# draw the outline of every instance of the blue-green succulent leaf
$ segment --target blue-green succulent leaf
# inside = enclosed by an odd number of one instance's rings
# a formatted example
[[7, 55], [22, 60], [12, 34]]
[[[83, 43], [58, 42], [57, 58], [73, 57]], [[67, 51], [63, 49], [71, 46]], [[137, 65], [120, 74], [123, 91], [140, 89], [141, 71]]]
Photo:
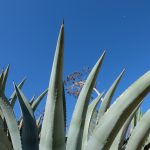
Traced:
[[85, 119], [88, 107], [89, 100], [91, 96], [91, 94], [93, 90], [98, 73], [101, 67], [101, 65], [103, 61], [104, 55], [105, 57], [105, 52], [104, 52], [93, 68], [88, 77], [80, 93], [76, 104], [75, 107], [72, 118], [68, 134], [68, 136], [66, 148], [68, 150], [80, 150], [81, 148], [83, 132], [85, 121]]
[[0, 93], [0, 107], [3, 114], [5, 118], [7, 124], [11, 139], [13, 147], [14, 150], [22, 150], [22, 147], [20, 135], [16, 119], [15, 120], [15, 116], [12, 108], [9, 103], [7, 99], [1, 91]]
[[32, 104], [32, 109], [34, 113], [36, 109], [41, 101], [47, 93], [48, 91], [48, 89], [47, 89], [35, 100], [34, 100]]
[[3, 82], [4, 76], [4, 71], [3, 69], [0, 75], [0, 89], [2, 93]]
[[86, 150], [92, 150], [90, 149], [97, 150], [104, 150], [102, 149], [108, 150], [110, 147], [112, 143], [122, 126], [125, 122], [126, 120], [133, 111], [139, 104], [148, 93], [149, 93], [150, 89], [150, 71], [146, 73], [135, 82], [124, 92], [118, 97], [115, 103], [114, 102], [105, 114], [104, 114], [99, 123], [95, 129], [92, 136], [88, 142], [87, 147], [86, 145]]
[[100, 108], [98, 114], [98, 120], [100, 120], [100, 119], [104, 114], [107, 110], [109, 108], [110, 104], [112, 98], [119, 83], [122, 77], [125, 70], [123, 70], [117, 78], [109, 89], [104, 97], [104, 98], [100, 106]]
[[[15, 89], [10, 98], [10, 102], [9, 100], [11, 106], [12, 106], [13, 109], [15, 104], [17, 97]], [[23, 86], [26, 80], [27, 79], [23, 79], [18, 86], [18, 87], [20, 90]]]
[[127, 135], [127, 132], [129, 128], [131, 121], [136, 113], [140, 106], [143, 101], [141, 101], [139, 105], [138, 105], [127, 119], [118, 133], [112, 144], [110, 148], [110, 150], [118, 150], [116, 149], [122, 150], [123, 146], [124, 146], [124, 142]]
[[94, 112], [96, 111], [96, 108], [103, 95], [104, 94], [101, 94], [97, 96], [97, 98], [92, 101], [88, 107], [87, 113], [86, 116], [84, 129], [83, 134], [82, 146], [82, 150], [84, 150], [85, 145], [86, 145], [90, 135], [89, 136], [90, 132], [89, 134], [90, 130], [90, 126]]
[[2, 86], [2, 91], [5, 92], [5, 89], [8, 76], [9, 71], [9, 67], [11, 66], [8, 65], [4, 72], [4, 74]]
[[11, 143], [6, 133], [3, 129], [0, 129], [0, 150], [13, 150]]
[[129, 139], [128, 143], [126, 147], [126, 150], [141, 150], [141, 149], [144, 144], [144, 143], [150, 132], [150, 110], [148, 110], [143, 116], [136, 126], [133, 130], [133, 131]]
[[30, 105], [32, 106], [32, 105], [35, 100], [35, 96], [33, 96], [29, 102]]
[[22, 137], [22, 145], [24, 150], [39, 150], [38, 134], [37, 130], [36, 121], [34, 117], [34, 115], [31, 107], [29, 103], [25, 97], [24, 95], [19, 88], [15, 85], [15, 88], [17, 95], [21, 108], [23, 116], [23, 120]]
[[57, 43], [54, 59], [52, 69], [49, 86], [48, 90], [48, 94], [45, 108], [45, 112], [43, 121], [42, 125], [40, 143], [40, 150], [65, 150], [65, 137], [64, 122], [64, 118], [63, 99], [63, 89], [62, 84], [63, 78], [62, 80], [63, 70], [63, 65], [64, 45], [64, 24], [62, 24], [61, 27]]

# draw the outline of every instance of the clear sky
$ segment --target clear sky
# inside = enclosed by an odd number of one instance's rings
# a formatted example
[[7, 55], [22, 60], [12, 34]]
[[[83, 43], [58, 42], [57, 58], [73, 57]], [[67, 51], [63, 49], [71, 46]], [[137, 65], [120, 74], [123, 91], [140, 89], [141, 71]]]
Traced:
[[[57, 38], [62, 19], [64, 18], [65, 22], [65, 52], [64, 77], [71, 72], [80, 70], [85, 66], [93, 66], [104, 50], [108, 51], [98, 80], [100, 82], [99, 87], [99, 91], [107, 90], [111, 84], [122, 70], [125, 67], [126, 71], [115, 96], [116, 97], [141, 75], [150, 69], [150, 64], [150, 8], [150, 0], [73, 0], [15, 0], [0, 0], [0, 69], [7, 66], [7, 64], [11, 64], [10, 74], [8, 84], [7, 94], [10, 95], [13, 89], [12, 81], [19, 83], [25, 75], [27, 78], [27, 82], [24, 88], [24, 92], [29, 99], [30, 99], [34, 93], [36, 96], [48, 86], [50, 72]], [[73, 106], [75, 101], [70, 97], [68, 97], [68, 112], [71, 112]], [[146, 99], [145, 105], [141, 107], [145, 110], [150, 107], [150, 99]]]

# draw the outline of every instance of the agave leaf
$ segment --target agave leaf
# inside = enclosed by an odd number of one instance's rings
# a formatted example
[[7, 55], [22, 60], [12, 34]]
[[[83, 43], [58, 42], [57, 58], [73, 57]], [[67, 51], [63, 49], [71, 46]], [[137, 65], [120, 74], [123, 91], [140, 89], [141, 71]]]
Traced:
[[134, 117], [134, 127], [137, 125], [141, 118], [141, 109], [139, 108]]
[[131, 135], [133, 130], [135, 127], [135, 123], [134, 119], [135, 121], [134, 117], [131, 121], [129, 133]]
[[92, 119], [92, 117], [100, 100], [101, 100], [103, 94], [101, 94], [97, 96], [97, 98], [92, 101], [88, 107], [87, 113], [86, 116], [84, 129], [83, 134], [82, 146], [82, 150], [83, 150], [85, 146], [87, 143], [89, 136], [89, 130]]
[[135, 127], [138, 123], [142, 117], [141, 116], [141, 110], [140, 107], [134, 116], [131, 122], [130, 129], [130, 134], [132, 134], [132, 132]]
[[[21, 115], [18, 121], [20, 131], [22, 129], [23, 125], [23, 119], [22, 115]], [[35, 97], [34, 95], [29, 102], [30, 105], [32, 106], [35, 100]], [[43, 97], [41, 97], [43, 93], [36, 99], [36, 101], [42, 100]], [[33, 109], [32, 108], [32, 110], [33, 110]]]
[[140, 106], [143, 101], [141, 101], [139, 105], [138, 105], [127, 119], [123, 125], [121, 129], [118, 133], [110, 148], [110, 150], [117, 150], [117, 149], [121, 150], [124, 143], [127, 131], [131, 122], [131, 121], [137, 112]]
[[9, 67], [10, 67], [9, 64], [4, 72], [4, 74], [2, 86], [2, 91], [4, 92], [5, 91], [6, 83], [8, 77]]
[[21, 108], [23, 116], [23, 120], [22, 137], [22, 143], [23, 149], [28, 150], [39, 150], [38, 137], [36, 122], [34, 116], [32, 109], [29, 103], [25, 97], [24, 95], [19, 88], [15, 85], [15, 88], [17, 95]]
[[[38, 106], [38, 102], [39, 104], [40, 102], [44, 96], [45, 92], [44, 92], [36, 99], [36, 103], [33, 105], [35, 106], [32, 106], [35, 101], [35, 96], [32, 97], [29, 103], [31, 106], [31, 107], [34, 107], [35, 110], [33, 110], [33, 108], [31, 109], [34, 111], [35, 111], [37, 106]], [[23, 126], [23, 118], [21, 115], [19, 120], [18, 121], [20, 131], [21, 130]]]
[[68, 150], [80, 150], [81, 148], [83, 132], [85, 121], [86, 114], [90, 97], [93, 90], [93, 88], [95, 84], [96, 78], [101, 67], [102, 62], [105, 54], [105, 52], [104, 52], [93, 68], [88, 77], [80, 93], [73, 113], [71, 122], [68, 134], [68, 136], [66, 148]]
[[30, 101], [29, 103], [32, 107], [32, 105], [35, 100], [35, 96], [33, 96]]
[[63, 85], [63, 103], [64, 117], [64, 128], [66, 132], [67, 121], [67, 117], [66, 106], [66, 99], [65, 94], [64, 83]]
[[38, 129], [38, 134], [40, 138], [41, 129], [42, 125], [43, 115], [40, 115], [36, 122]]
[[141, 112], [142, 114], [140, 107], [136, 113], [136, 126], [142, 117], [141, 116]]
[[104, 115], [101, 119], [102, 124], [99, 123], [95, 129], [92, 136], [88, 142], [86, 149], [87, 150], [95, 149], [96, 150], [101, 150], [103, 149], [108, 150], [110, 147], [112, 143], [118, 132], [126, 120], [132, 112], [138, 105], [142, 100], [149, 92], [150, 88], [150, 71], [149, 71], [141, 77], [128, 88], [122, 95], [117, 98], [116, 103], [114, 103]]
[[134, 129], [129, 139], [128, 143], [126, 147], [126, 150], [141, 150], [142, 147], [144, 143], [150, 132], [150, 108], [143, 116], [137, 125]]
[[[11, 96], [10, 99], [10, 104], [12, 107], [13, 109], [17, 98], [16, 91], [14, 91]], [[18, 86], [18, 87], [20, 90], [23, 86], [26, 80], [27, 79], [23, 79]]]
[[109, 108], [110, 104], [112, 98], [119, 83], [122, 77], [125, 70], [123, 70], [114, 82], [107, 92], [100, 106], [100, 108], [98, 114], [98, 122], [107, 110]]
[[[18, 120], [18, 125], [20, 130], [22, 130], [23, 124], [23, 119], [22, 114]], [[30, 101], [29, 104], [32, 105], [35, 99], [35, 96], [33, 96]]]
[[149, 150], [150, 146], [150, 133], [145, 141], [144, 145], [143, 146], [142, 150]]
[[[120, 137], [119, 148], [121, 148], [121, 146], [122, 146], [124, 142], [123, 139], [125, 138], [127, 131], [127, 130], [129, 127], [131, 123], [132, 117], [133, 119], [132, 114], [133, 116], [139, 111], [141, 104], [142, 104], [144, 100], [143, 99], [131, 114], [128, 119], [127, 119], [125, 123], [126, 125], [125, 124], [123, 130], [122, 128], [122, 133], [120, 133]], [[128, 132], [128, 137], [130, 137], [130, 135]]]
[[41, 123], [42, 117], [43, 119], [43, 114], [41, 114], [38, 118], [36, 122], [37, 126], [38, 126], [38, 128]]
[[1, 128], [0, 131], [0, 150], [13, 150], [12, 147], [11, 143], [6, 134]]
[[0, 129], [4, 129], [4, 119], [2, 117], [2, 112], [0, 110]]
[[11, 139], [13, 147], [14, 150], [22, 150], [21, 140], [20, 138], [20, 134], [18, 128], [17, 122], [15, 118], [15, 116], [13, 112], [13, 110], [9, 103], [7, 99], [1, 91], [0, 94], [0, 107], [3, 114], [5, 118], [7, 124]]
[[22, 131], [23, 123], [23, 118], [22, 115], [18, 122], [18, 127], [20, 131]]
[[33, 113], [34, 112], [35, 112], [36, 109], [39, 104], [45, 95], [47, 94], [48, 90], [49, 89], [46, 89], [33, 103], [31, 106], [32, 106]]
[[42, 125], [40, 143], [40, 150], [64, 150], [65, 148], [65, 137], [64, 122], [64, 118], [63, 99], [63, 92], [62, 83], [63, 65], [64, 45], [64, 24], [62, 24], [61, 27], [57, 43], [56, 50], [53, 63], [52, 69], [49, 86], [48, 90], [48, 94], [46, 104], [44, 117]]
[[0, 77], [0, 90], [2, 91], [3, 84], [4, 74], [4, 70], [2, 70]]
[[[98, 102], [98, 103], [95, 102], [96, 104], [95, 108], [93, 105], [94, 108], [92, 112], [92, 114], [89, 125], [88, 132], [88, 139], [89, 139], [93, 132], [97, 124], [97, 120], [98, 110], [96, 109], [97, 105], [98, 105], [100, 100], [102, 101], [104, 93], [103, 91], [100, 95], [99, 94], [96, 99], [99, 99], [98, 98], [98, 96], [102, 95], [101, 96], [99, 100], [99, 101], [97, 100]], [[88, 106], [88, 110], [93, 109], [91, 108], [93, 104], [94, 106], [94, 102], [90, 103], [90, 105]]]
[[41, 133], [42, 123], [38, 126], [38, 131], [39, 139], [41, 137]]

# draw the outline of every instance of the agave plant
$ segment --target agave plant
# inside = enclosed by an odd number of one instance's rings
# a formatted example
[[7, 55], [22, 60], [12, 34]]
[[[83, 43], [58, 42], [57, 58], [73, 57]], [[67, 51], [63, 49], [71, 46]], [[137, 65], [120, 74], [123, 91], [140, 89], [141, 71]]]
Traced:
[[[78, 97], [72, 117], [69, 129], [70, 130], [66, 131], [66, 112], [65, 97], [63, 81], [63, 66], [64, 44], [64, 22], [61, 27], [57, 43], [50, 79], [46, 104], [43, 117], [41, 116], [36, 120], [34, 113], [41, 100], [47, 92], [47, 90], [39, 96], [36, 100], [33, 97], [29, 102], [21, 90], [22, 85], [24, 84], [24, 79], [18, 86], [14, 83], [15, 90], [10, 99], [5, 96], [5, 88], [9, 67], [4, 71], [2, 71], [0, 78], [0, 109], [1, 107], [0, 130], [0, 149], [5, 150], [82, 150], [124, 150], [138, 150], [145, 149], [149, 146], [150, 117], [150, 112], [149, 109], [146, 113], [142, 114], [140, 110], [140, 106], [143, 101], [145, 96], [149, 93], [150, 87], [150, 70], [142, 76], [131, 85], [118, 97], [112, 105], [110, 105], [112, 97], [123, 75], [124, 69], [113, 83], [106, 93], [107, 94], [101, 93], [95, 99], [90, 102], [90, 98], [100, 69], [105, 55], [105, 51], [102, 55], [92, 69], [88, 76]], [[19, 101], [22, 112], [22, 115], [18, 121], [13, 113], [13, 109], [17, 96]], [[101, 103], [99, 109], [97, 107], [99, 103]]]

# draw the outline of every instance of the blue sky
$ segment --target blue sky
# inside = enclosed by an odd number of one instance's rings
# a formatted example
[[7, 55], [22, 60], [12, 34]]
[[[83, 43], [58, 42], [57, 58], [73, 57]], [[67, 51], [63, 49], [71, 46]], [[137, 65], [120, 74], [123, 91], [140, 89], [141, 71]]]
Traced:
[[[125, 74], [114, 97], [116, 97], [141, 75], [150, 69], [150, 65], [149, 61], [150, 53], [150, 0], [117, 0], [113, 1], [109, 0], [65, 0], [61, 1], [55, 0], [12, 0], [0, 0], [0, 59], [1, 63], [0, 68], [1, 69], [9, 64], [11, 65], [10, 74], [7, 89], [7, 94], [10, 95], [13, 89], [12, 81], [19, 83], [25, 75], [27, 78], [27, 82], [23, 90], [27, 97], [30, 99], [33, 94], [38, 95], [48, 86], [50, 72], [58, 33], [63, 17], [65, 21], [65, 54], [64, 77], [71, 72], [80, 70], [85, 66], [92, 67], [105, 49], [107, 53], [98, 79], [100, 91], [107, 90], [111, 84], [122, 70], [123, 68], [127, 68]], [[73, 108], [75, 100], [68, 96], [68, 112], [70, 113]], [[143, 111], [150, 107], [149, 99], [146, 99], [146, 102], [142, 107]]]

